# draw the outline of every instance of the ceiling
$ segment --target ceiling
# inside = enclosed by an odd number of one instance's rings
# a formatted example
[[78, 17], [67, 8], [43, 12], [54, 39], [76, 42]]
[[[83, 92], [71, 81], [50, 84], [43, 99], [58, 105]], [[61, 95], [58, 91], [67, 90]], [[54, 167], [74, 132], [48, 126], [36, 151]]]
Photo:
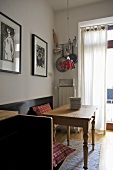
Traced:
[[[71, 8], [77, 7], [90, 4], [104, 1], [109, 1], [107, 0], [68, 0], [68, 7]], [[67, 9], [67, 0], [48, 0], [48, 1], [50, 4], [52, 8], [55, 12], [61, 10], [63, 10]]]

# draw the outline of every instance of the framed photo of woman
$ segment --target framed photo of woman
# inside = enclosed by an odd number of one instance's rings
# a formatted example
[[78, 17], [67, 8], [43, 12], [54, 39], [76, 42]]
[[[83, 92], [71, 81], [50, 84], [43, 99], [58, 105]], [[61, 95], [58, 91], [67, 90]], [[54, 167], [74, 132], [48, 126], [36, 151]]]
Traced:
[[21, 25], [4, 14], [0, 12], [0, 71], [14, 73], [20, 74], [21, 72]]

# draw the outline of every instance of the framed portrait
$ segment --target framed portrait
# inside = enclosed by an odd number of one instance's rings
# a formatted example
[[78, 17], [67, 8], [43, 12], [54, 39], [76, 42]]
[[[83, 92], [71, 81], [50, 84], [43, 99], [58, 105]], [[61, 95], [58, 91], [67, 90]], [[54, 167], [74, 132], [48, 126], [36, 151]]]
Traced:
[[32, 34], [32, 75], [44, 77], [47, 77], [47, 63], [48, 47], [48, 43], [36, 35], [34, 34]]
[[12, 73], [21, 74], [21, 25], [16, 22], [4, 14], [0, 12], [0, 71]]

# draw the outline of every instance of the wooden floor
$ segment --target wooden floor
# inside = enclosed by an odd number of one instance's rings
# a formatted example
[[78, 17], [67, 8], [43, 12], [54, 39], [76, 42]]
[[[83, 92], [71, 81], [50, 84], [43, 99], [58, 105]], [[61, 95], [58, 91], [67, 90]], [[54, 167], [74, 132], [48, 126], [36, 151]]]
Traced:
[[[99, 170], [113, 170], [113, 131], [109, 131], [107, 130], [105, 135], [95, 134], [95, 142], [100, 142], [102, 145], [101, 150], [100, 161], [99, 166]], [[56, 141], [61, 142], [61, 143], [66, 139], [67, 139], [66, 133], [65, 132], [61, 133], [60, 131], [57, 131], [56, 136]], [[70, 138], [72, 139], [79, 140], [83, 140], [83, 133], [81, 129], [81, 132], [77, 133], [71, 133]], [[91, 133], [89, 133], [89, 142], [91, 142]]]

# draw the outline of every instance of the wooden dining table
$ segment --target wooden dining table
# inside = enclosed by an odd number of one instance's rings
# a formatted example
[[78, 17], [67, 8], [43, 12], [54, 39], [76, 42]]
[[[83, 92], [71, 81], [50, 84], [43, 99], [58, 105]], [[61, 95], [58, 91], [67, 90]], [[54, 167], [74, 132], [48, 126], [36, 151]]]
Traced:
[[82, 105], [79, 110], [73, 109], [75, 110], [71, 109], [70, 108], [69, 104], [68, 104], [61, 106], [54, 109], [43, 114], [44, 116], [48, 116], [53, 118], [53, 125], [54, 123], [53, 131], [54, 141], [55, 139], [56, 130], [55, 125], [59, 124], [60, 125], [66, 125], [67, 127], [67, 145], [69, 145], [70, 137], [70, 126], [78, 127], [82, 127], [83, 129], [83, 147], [84, 163], [84, 167], [83, 165], [84, 170], [87, 170], [88, 168], [88, 141], [89, 125], [91, 121], [92, 127], [92, 150], [94, 150], [95, 140], [95, 121], [96, 111], [98, 108], [97, 106], [87, 105]]

